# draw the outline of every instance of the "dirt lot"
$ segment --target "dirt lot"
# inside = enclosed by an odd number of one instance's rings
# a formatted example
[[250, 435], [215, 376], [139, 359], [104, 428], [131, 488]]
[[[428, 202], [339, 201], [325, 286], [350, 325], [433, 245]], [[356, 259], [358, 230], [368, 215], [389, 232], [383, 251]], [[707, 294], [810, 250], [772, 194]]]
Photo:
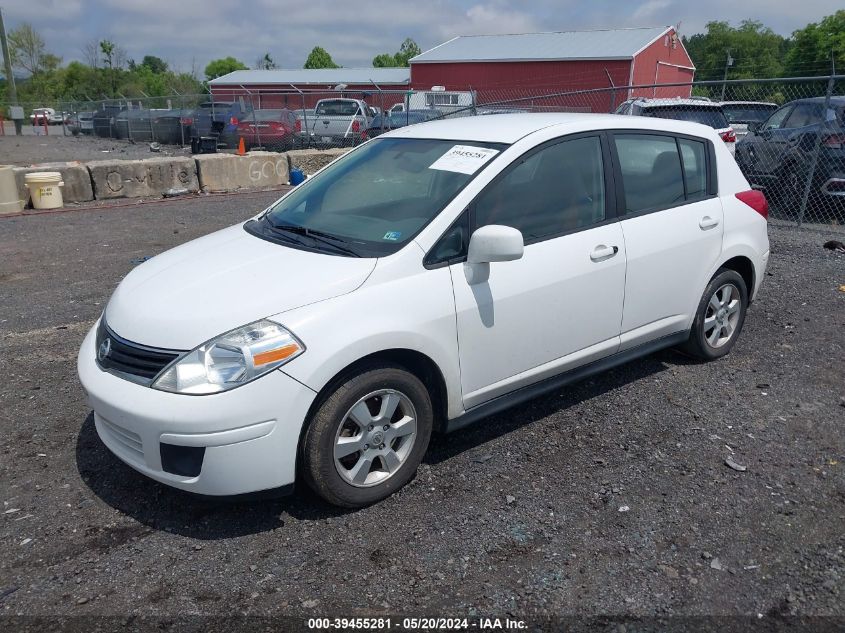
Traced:
[[190, 147], [183, 148], [175, 146], [163, 146], [162, 151], [158, 153], [150, 152], [149, 143], [133, 143], [123, 140], [109, 139], [90, 136], [63, 136], [61, 126], [50, 126], [49, 136], [34, 136], [30, 126], [24, 126], [24, 136], [16, 136], [7, 128], [7, 135], [0, 138], [0, 164], [11, 164], [25, 166], [38, 163], [122, 159], [135, 159], [166, 155], [190, 155]]
[[[762, 623], [778, 629], [793, 615], [833, 618], [804, 621], [809, 631], [845, 627], [845, 291], [845, 256], [822, 249], [826, 233], [772, 226], [772, 264], [735, 351], [720, 362], [700, 365], [672, 352], [659, 353], [501, 414], [457, 434], [436, 438], [415, 481], [393, 498], [365, 510], [345, 513], [326, 506], [304, 489], [285, 499], [218, 505], [158, 485], [121, 464], [99, 442], [74, 371], [78, 344], [135, 258], [153, 254], [251, 215], [273, 199], [267, 193], [162, 202], [149, 206], [0, 219], [0, 609], [0, 615], [103, 615], [172, 618], [197, 614], [323, 616], [395, 614], [520, 617], [535, 623], [546, 615], [599, 616], [595, 628], [617, 631], [614, 617], [679, 623], [678, 616], [736, 616], [740, 631]], [[729, 455], [748, 469], [740, 473], [724, 465]]]

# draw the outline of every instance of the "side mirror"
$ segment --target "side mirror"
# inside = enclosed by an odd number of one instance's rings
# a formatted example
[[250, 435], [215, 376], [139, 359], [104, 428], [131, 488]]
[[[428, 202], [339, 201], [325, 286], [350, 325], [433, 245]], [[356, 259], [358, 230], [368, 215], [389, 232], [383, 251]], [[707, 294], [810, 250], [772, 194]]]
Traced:
[[747, 128], [749, 132], [756, 133], [759, 131], [760, 127], [760, 123], [758, 122], [749, 122]]
[[471, 236], [468, 248], [467, 263], [472, 264], [479, 264], [509, 261], [520, 259], [524, 252], [524, 244], [523, 237], [520, 231], [511, 227], [500, 225], [487, 225], [476, 230]]
[[524, 250], [524, 244], [521, 232], [511, 227], [499, 225], [487, 225], [476, 230], [471, 236], [468, 248], [467, 260], [464, 266], [466, 280], [470, 285], [486, 282], [489, 278], [491, 262], [500, 262], [516, 260], [522, 257]]

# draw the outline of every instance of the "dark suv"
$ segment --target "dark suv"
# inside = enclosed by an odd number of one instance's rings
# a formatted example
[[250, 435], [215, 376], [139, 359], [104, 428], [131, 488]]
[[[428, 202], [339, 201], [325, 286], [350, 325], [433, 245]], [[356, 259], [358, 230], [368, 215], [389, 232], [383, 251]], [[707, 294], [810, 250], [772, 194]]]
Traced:
[[777, 110], [762, 124], [750, 124], [747, 136], [736, 147], [736, 159], [745, 176], [753, 185], [770, 191], [787, 204], [794, 206], [802, 197], [816, 147], [819, 151], [810, 192], [810, 201], [838, 202], [840, 207], [845, 206], [845, 105], [845, 97], [831, 97], [825, 112], [825, 97], [801, 99], [788, 103]]
[[237, 143], [239, 121], [249, 116], [251, 108], [243, 106], [239, 101], [208, 101], [200, 104], [194, 112], [193, 119], [192, 137], [205, 137], [217, 134], [219, 143], [224, 144], [228, 147], [234, 147]]

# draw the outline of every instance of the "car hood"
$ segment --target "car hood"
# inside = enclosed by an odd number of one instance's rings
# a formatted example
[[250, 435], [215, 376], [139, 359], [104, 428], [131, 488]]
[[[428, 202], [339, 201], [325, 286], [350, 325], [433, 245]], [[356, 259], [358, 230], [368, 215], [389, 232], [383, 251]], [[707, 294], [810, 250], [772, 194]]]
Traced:
[[374, 269], [377, 259], [343, 257], [299, 250], [263, 240], [248, 233], [239, 224], [187, 243], [152, 258], [131, 271], [118, 286], [108, 304], [104, 315], [109, 326], [119, 337], [147, 346], [181, 350], [189, 350], [222, 333], [265, 317], [348, 293], [359, 287]]

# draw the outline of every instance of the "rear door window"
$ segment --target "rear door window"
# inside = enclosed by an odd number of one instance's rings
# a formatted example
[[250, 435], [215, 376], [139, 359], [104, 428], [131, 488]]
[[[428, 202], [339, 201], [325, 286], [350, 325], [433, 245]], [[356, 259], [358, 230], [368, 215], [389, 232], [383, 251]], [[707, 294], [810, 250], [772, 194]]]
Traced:
[[707, 197], [708, 185], [708, 152], [706, 142], [664, 135], [623, 133], [613, 135], [620, 168], [626, 213], [630, 214], [653, 211], [668, 208]]

